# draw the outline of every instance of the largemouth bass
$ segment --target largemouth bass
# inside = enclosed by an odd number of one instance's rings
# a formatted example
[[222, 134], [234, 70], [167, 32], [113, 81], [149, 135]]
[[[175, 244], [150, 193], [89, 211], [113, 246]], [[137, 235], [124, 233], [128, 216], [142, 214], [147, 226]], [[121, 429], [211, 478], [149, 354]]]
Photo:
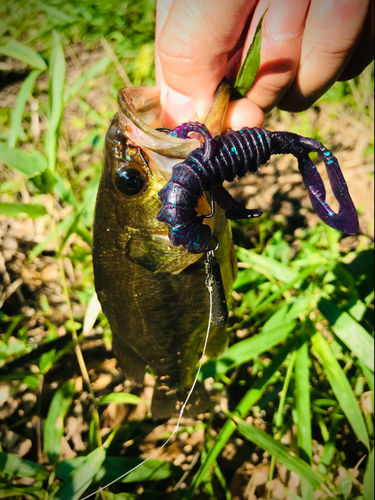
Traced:
[[[112, 331], [113, 350], [126, 377], [137, 385], [142, 385], [146, 366], [150, 367], [155, 377], [155, 387], [151, 407], [153, 418], [171, 417], [181, 407], [193, 382], [195, 370], [200, 357], [209, 319], [209, 298], [205, 282], [205, 255], [188, 253], [183, 247], [173, 247], [169, 242], [167, 225], [157, 220], [156, 216], [162, 205], [157, 194], [170, 178], [172, 167], [200, 144], [196, 139], [176, 139], [154, 129], [160, 125], [160, 90], [156, 88], [135, 88], [119, 91], [119, 111], [115, 116], [106, 135], [104, 165], [97, 198], [94, 225], [93, 262], [97, 294]], [[216, 257], [220, 265], [225, 291], [228, 299], [237, 268], [229, 223], [222, 210], [218, 208], [213, 219], [206, 219], [219, 243]], [[219, 134], [229, 98], [229, 88], [224, 86], [218, 91], [212, 108], [206, 120], [207, 126], [213, 134]], [[211, 326], [206, 354], [210, 357], [221, 355], [227, 344], [226, 327]], [[189, 402], [187, 414], [193, 415], [207, 409], [207, 395], [202, 385], [198, 384]], [[206, 199], [201, 198], [198, 210], [202, 213], [211, 212]]]

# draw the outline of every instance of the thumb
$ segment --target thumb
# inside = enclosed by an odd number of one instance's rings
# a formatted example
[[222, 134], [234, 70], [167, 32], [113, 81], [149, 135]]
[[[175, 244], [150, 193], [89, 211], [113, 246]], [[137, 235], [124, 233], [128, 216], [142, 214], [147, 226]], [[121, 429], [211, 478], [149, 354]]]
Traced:
[[[157, 50], [157, 60], [162, 73], [162, 79], [170, 89], [189, 97], [194, 101], [199, 119], [203, 119], [211, 106], [215, 90], [225, 74], [227, 68], [228, 54], [235, 46], [255, 5], [256, 0], [233, 0], [226, 2], [219, 0], [192, 0], [188, 2], [184, 0], [174, 0], [168, 12], [164, 25], [159, 27], [159, 35], [156, 40]], [[167, 97], [164, 102], [165, 106], [171, 107], [171, 100]], [[167, 92], [167, 96], [174, 98], [174, 94]], [[164, 3], [159, 0], [158, 8]], [[173, 110], [169, 108], [168, 112], [169, 116]]]

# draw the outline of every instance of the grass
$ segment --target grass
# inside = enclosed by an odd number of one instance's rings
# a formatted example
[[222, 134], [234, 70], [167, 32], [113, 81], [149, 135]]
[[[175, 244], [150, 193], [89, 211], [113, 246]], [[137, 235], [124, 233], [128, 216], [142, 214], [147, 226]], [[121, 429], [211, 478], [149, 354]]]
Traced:
[[[37, 403], [30, 411], [7, 417], [5, 435], [30, 436], [31, 448], [24, 455], [12, 450], [9, 439], [3, 436], [0, 457], [0, 498], [77, 499], [97, 489], [140, 462], [138, 445], [153, 429], [149, 419], [122, 421], [117, 426], [102, 428], [106, 417], [102, 410], [108, 403], [135, 405], [141, 401], [137, 395], [112, 392], [101, 397], [93, 388], [92, 373], [80, 346], [92, 298], [91, 233], [95, 197], [100, 176], [103, 139], [110, 119], [116, 109], [115, 96], [126, 75], [136, 86], [153, 84], [152, 64], [154, 19], [152, 2], [112, 3], [82, 1], [79, 6], [65, 2], [6, 2], [0, 6], [2, 42], [0, 53], [7, 57], [0, 83], [18, 86], [15, 106], [0, 109], [0, 159], [7, 168], [1, 171], [0, 213], [23, 222], [30, 220], [38, 241], [25, 249], [25, 270], [49, 258], [58, 261], [60, 300], [45, 288], [28, 302], [37, 303], [37, 323], [42, 333], [37, 341], [40, 351], [33, 352], [33, 326], [28, 309], [11, 300], [17, 290], [7, 297], [1, 317], [0, 363], [23, 361], [0, 373], [0, 379], [6, 391], [5, 407], [25, 392], [35, 395]], [[254, 472], [264, 459], [267, 463], [269, 479], [261, 498], [272, 498], [272, 483], [281, 476], [283, 466], [300, 478], [298, 492], [289, 492], [289, 498], [371, 499], [373, 485], [373, 313], [373, 244], [366, 233], [348, 248], [342, 235], [320, 223], [287, 230], [286, 220], [270, 213], [256, 223], [236, 223], [233, 228], [240, 269], [235, 286], [230, 325], [231, 345], [221, 358], [208, 361], [202, 368], [201, 378], [211, 381], [218, 394], [209, 419], [182, 430], [190, 436], [203, 424], [204, 438], [196, 464], [184, 480], [185, 488], [176, 487], [185, 470], [167, 460], [152, 460], [97, 497], [110, 499], [157, 498], [191, 499], [199, 491], [202, 498], [232, 498], [230, 482], [236, 470], [248, 463]], [[351, 83], [337, 83], [320, 101], [372, 125], [373, 71], [369, 70]], [[68, 421], [80, 403], [87, 430], [82, 433], [85, 442], [75, 458], [62, 458], [62, 435], [67, 439]], [[325, 141], [332, 131], [313, 127], [310, 110], [293, 118], [293, 131]], [[63, 369], [73, 350], [79, 367], [64, 380], [55, 373]], [[109, 345], [110, 334], [105, 317], [100, 315], [94, 326]], [[82, 42], [94, 59], [85, 67], [79, 59]], [[230, 446], [234, 447], [241, 464], [226, 459]], [[287, 123], [292, 119], [283, 112], [272, 116]], [[17, 282], [10, 265], [8, 288]], [[44, 389], [57, 380], [59, 385], [52, 394]], [[374, 146], [369, 140], [364, 154], [370, 154]], [[125, 456], [120, 456], [124, 442], [129, 446]], [[227, 400], [227, 409], [216, 409]], [[104, 37], [111, 48], [100, 42]], [[282, 485], [290, 490], [291, 482]]]

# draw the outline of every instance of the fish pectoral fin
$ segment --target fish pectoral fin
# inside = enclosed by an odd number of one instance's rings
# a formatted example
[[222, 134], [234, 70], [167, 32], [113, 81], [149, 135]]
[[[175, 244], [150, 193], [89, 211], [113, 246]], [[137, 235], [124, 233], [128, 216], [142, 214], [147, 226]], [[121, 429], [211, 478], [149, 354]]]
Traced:
[[123, 347], [115, 335], [112, 335], [112, 349], [117, 359], [126, 378], [128, 379], [136, 385], [141, 386], [143, 385], [143, 383], [145, 372], [145, 364], [136, 354], [131, 352]]
[[[167, 385], [160, 384], [156, 381], [151, 407], [152, 416], [154, 419], [169, 418], [173, 415], [179, 414], [189, 392], [191, 388], [181, 387], [171, 389]], [[184, 417], [194, 417], [207, 410], [209, 403], [208, 395], [203, 385], [198, 382], [186, 406], [184, 413]]]

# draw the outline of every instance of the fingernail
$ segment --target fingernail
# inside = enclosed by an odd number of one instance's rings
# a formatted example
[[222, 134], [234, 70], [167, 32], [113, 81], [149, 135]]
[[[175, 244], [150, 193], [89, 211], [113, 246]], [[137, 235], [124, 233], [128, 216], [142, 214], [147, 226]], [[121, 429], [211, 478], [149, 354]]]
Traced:
[[266, 15], [265, 23], [266, 25], [266, 30], [270, 38], [277, 41], [289, 40], [295, 37], [301, 32], [309, 3], [307, 0], [273, 0], [270, 5], [269, 10]]
[[162, 107], [161, 120], [164, 126], [172, 128], [182, 123], [195, 118], [196, 114], [196, 108], [193, 99], [172, 89], [165, 84], [163, 84], [161, 90], [161, 105]]

